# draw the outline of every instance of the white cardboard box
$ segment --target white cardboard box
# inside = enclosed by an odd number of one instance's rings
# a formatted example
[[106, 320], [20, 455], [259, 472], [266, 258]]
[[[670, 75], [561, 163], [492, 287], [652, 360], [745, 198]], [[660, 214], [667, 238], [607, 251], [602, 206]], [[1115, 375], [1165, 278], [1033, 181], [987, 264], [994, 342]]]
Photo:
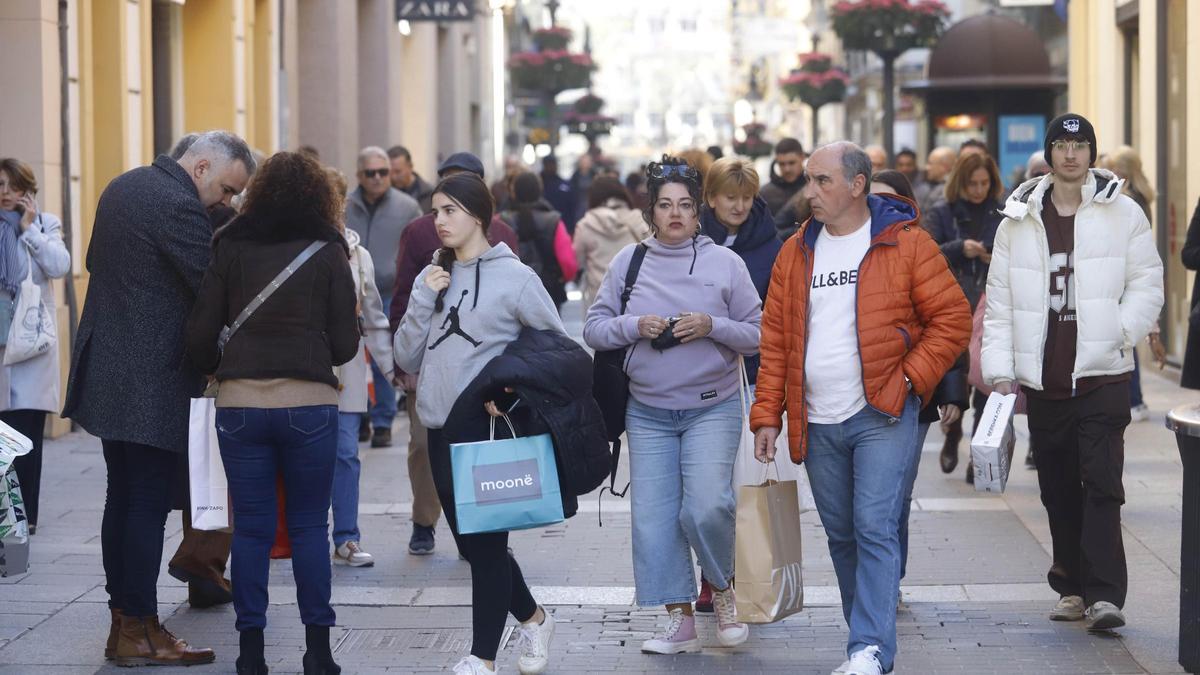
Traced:
[[1017, 394], [1004, 395], [994, 392], [989, 397], [983, 410], [981, 421], [971, 441], [971, 452], [974, 469], [974, 486], [977, 491], [1002, 493], [1006, 486], [1010, 471], [1015, 442], [1013, 426], [1013, 416]]

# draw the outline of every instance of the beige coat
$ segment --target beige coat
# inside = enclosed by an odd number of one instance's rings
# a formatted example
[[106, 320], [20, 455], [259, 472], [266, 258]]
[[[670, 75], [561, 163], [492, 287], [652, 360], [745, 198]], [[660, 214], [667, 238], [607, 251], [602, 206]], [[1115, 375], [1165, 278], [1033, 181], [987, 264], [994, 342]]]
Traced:
[[637, 243], [650, 236], [650, 230], [641, 212], [629, 208], [620, 200], [610, 199], [605, 205], [591, 209], [577, 223], [574, 235], [573, 246], [579, 266], [585, 271], [582, 279], [583, 311], [585, 317], [596, 296], [613, 257], [623, 248], [631, 243]]

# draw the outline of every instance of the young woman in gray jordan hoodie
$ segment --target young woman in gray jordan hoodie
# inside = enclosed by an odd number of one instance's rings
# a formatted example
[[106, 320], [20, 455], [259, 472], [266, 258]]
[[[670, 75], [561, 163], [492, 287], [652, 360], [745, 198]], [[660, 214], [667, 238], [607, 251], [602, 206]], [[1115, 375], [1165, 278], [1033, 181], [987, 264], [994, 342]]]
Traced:
[[457, 397], [491, 359], [501, 354], [524, 327], [565, 332], [556, 308], [537, 275], [503, 243], [490, 247], [485, 232], [495, 210], [490, 190], [476, 174], [462, 173], [446, 177], [434, 190], [432, 201], [437, 231], [443, 245], [433, 261], [415, 280], [409, 304], [394, 340], [395, 361], [405, 372], [419, 372], [418, 418], [429, 428], [428, 445], [436, 489], [458, 547], [472, 568], [473, 643], [471, 653], [454, 668], [455, 674], [478, 675], [495, 672], [495, 659], [508, 613], [521, 622], [523, 652], [519, 664], [520, 673], [542, 673], [546, 667], [549, 642], [553, 632], [553, 618], [534, 601], [515, 559], [508, 554], [508, 532], [460, 535], [457, 526], [449, 446], [442, 430]]

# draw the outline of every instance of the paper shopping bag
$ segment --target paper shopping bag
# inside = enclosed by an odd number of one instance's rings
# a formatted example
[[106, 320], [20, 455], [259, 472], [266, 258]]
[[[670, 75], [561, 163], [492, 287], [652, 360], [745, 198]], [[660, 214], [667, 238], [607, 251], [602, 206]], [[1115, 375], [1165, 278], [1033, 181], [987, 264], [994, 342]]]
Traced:
[[495, 440], [495, 422], [493, 418], [491, 440], [476, 442], [451, 444], [450, 448], [458, 528], [461, 534], [507, 531], [540, 527], [565, 520], [552, 439], [549, 434], [519, 438], [509, 421], [514, 438]]
[[1017, 395], [1013, 394], [1005, 395], [993, 392], [988, 398], [982, 413], [981, 421], [971, 441], [971, 453], [974, 470], [974, 485], [976, 490], [1000, 493], [1004, 492], [1010, 471], [1015, 442], [1013, 419]]
[[776, 622], [803, 610], [802, 551], [800, 532], [800, 518], [796, 481], [768, 481], [756, 486], [739, 486], [736, 517], [735, 558], [736, 609], [739, 622], [757, 624]]
[[220, 452], [215, 421], [216, 412], [215, 399], [209, 398], [191, 399], [188, 457], [189, 489], [192, 527], [199, 530], [231, 530], [231, 512], [227, 480]]

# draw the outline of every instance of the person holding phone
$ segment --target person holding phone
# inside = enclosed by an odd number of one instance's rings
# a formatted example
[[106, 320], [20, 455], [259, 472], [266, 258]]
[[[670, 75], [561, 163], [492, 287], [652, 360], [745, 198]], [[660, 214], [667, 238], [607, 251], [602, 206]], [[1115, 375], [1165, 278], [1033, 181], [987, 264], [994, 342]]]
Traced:
[[[40, 211], [36, 202], [37, 180], [30, 166], [17, 158], [0, 159], [0, 309], [0, 360], [3, 355], [14, 317], [15, 305], [21, 282], [29, 276], [40, 288], [43, 307], [50, 317], [56, 317], [55, 298], [51, 281], [65, 276], [70, 271], [70, 255], [63, 241], [61, 221], [55, 216]], [[59, 350], [55, 347], [21, 362], [0, 366], [0, 420], [29, 438], [33, 444], [32, 452], [15, 459], [14, 465], [24, 498], [30, 533], [36, 533], [39, 511], [43, 437], [46, 414], [58, 408], [60, 384]]]
[[[697, 171], [681, 159], [665, 156], [647, 167], [650, 205], [644, 215], [653, 235], [643, 243], [626, 246], [614, 257], [584, 324], [584, 341], [595, 350], [629, 349], [625, 369], [629, 377], [630, 395], [626, 416], [632, 487], [633, 560], [637, 603], [642, 606], [665, 605], [669, 615], [667, 630], [642, 644], [642, 652], [668, 654], [701, 651], [691, 604], [698, 598], [692, 559], [693, 549], [714, 592], [713, 602], [718, 621], [718, 643], [727, 647], [740, 644], [748, 638], [748, 626], [737, 621], [732, 587], [735, 508], [732, 474], [743, 423], [739, 358], [758, 352], [762, 303], [746, 266], [737, 253], [700, 234], [701, 181]], [[621, 294], [627, 272], [638, 246], [646, 246], [645, 256], [625, 312], [621, 313]]]

